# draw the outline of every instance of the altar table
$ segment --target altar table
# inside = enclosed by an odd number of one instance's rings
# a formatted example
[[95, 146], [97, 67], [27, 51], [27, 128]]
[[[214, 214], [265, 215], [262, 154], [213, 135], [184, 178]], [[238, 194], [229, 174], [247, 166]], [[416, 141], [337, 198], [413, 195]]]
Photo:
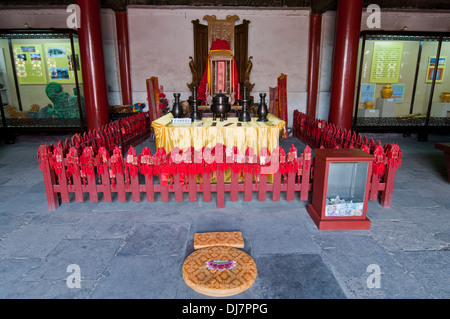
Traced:
[[245, 153], [248, 147], [252, 148], [257, 155], [262, 147], [267, 147], [271, 153], [279, 144], [279, 137], [286, 123], [271, 113], [267, 115], [268, 122], [259, 122], [253, 117], [250, 122], [239, 122], [237, 117], [230, 117], [225, 121], [221, 122], [220, 120], [215, 121], [211, 118], [203, 117], [201, 122], [193, 122], [189, 125], [172, 125], [173, 114], [169, 113], [152, 122], [152, 126], [155, 134], [156, 148], [163, 147], [168, 154], [175, 146], [182, 150], [192, 146], [198, 151], [205, 147], [213, 148], [219, 143], [229, 147], [237, 147], [241, 153]]

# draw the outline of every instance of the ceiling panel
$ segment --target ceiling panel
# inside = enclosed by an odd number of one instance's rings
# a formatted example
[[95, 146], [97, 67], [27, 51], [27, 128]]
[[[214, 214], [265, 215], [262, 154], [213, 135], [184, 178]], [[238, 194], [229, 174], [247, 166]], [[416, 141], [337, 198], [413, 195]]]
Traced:
[[[102, 7], [106, 8], [110, 8], [117, 11], [124, 11], [127, 5], [175, 6], [185, 5], [192, 6], [204, 6], [265, 7], [312, 8], [313, 12], [320, 13], [332, 10], [336, 10], [337, 0], [101, 0]], [[405, 9], [428, 10], [450, 10], [450, 1], [436, 0], [377, 0], [375, 3], [383, 9]], [[5, 8], [29, 6], [66, 6], [76, 2], [73, 0], [35, 0], [31, 1], [25, 0], [1, 0], [0, 9]], [[372, 0], [363, 0], [363, 6], [365, 7], [375, 2]]]

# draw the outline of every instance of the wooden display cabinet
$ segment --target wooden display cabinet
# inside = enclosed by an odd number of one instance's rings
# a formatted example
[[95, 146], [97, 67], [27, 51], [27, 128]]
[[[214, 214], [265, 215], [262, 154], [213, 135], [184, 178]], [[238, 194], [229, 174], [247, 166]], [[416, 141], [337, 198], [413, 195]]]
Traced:
[[359, 149], [347, 149], [315, 149], [314, 184], [313, 182], [312, 202], [307, 206], [307, 210], [310, 216], [320, 230], [347, 230], [370, 229], [370, 221], [366, 216], [368, 197], [370, 187], [370, 177], [372, 173], [372, 164], [375, 157]]

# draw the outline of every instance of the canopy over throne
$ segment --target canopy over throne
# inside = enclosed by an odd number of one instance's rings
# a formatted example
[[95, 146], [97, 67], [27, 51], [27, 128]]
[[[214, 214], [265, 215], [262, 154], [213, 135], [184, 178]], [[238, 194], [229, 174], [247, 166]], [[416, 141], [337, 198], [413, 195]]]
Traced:
[[249, 79], [252, 66], [251, 57], [248, 60], [248, 24], [251, 22], [245, 19], [242, 24], [235, 25], [235, 21], [240, 19], [237, 15], [228, 15], [225, 20], [217, 20], [215, 15], [207, 15], [202, 18], [207, 21], [209, 25], [204, 25], [200, 24], [198, 19], [191, 22], [194, 24], [194, 59], [190, 57], [190, 66], [192, 74], [192, 82], [187, 84], [190, 89], [194, 87], [198, 88], [197, 98], [201, 100], [206, 100], [208, 96], [217, 94], [221, 91], [230, 96], [234, 93], [237, 93], [232, 98], [237, 98], [239, 83], [241, 92], [244, 85], [247, 88], [248, 96], [254, 85], [250, 83]]

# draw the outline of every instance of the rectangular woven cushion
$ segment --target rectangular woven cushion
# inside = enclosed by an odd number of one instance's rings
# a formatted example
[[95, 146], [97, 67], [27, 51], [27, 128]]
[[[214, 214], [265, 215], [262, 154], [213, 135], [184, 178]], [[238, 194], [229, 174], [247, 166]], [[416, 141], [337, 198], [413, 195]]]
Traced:
[[207, 247], [218, 246], [226, 246], [238, 248], [244, 248], [244, 242], [243, 237], [241, 232], [235, 231], [233, 232], [219, 232], [197, 233], [194, 234], [194, 249], [199, 249]]

